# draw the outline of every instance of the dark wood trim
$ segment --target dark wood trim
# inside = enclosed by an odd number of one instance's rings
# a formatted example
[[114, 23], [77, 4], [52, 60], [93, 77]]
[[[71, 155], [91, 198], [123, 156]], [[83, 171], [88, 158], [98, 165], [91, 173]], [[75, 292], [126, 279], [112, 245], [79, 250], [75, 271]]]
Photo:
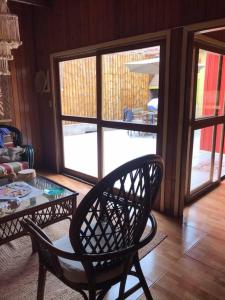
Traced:
[[214, 182], [208, 181], [208, 182], [202, 185], [197, 189], [194, 190], [191, 194], [191, 196], [188, 202], [189, 205], [191, 203], [203, 196], [217, 187], [218, 187], [219, 183], [220, 182]]
[[191, 157], [190, 153], [192, 136], [192, 131], [190, 128], [190, 121], [192, 117], [193, 95], [193, 87], [195, 78], [193, 69], [196, 59], [196, 50], [193, 46], [194, 33], [184, 31], [184, 39], [187, 44], [187, 51], [188, 52], [184, 53], [186, 61], [186, 66], [185, 70], [184, 70], [186, 74], [185, 79], [185, 85], [183, 89], [184, 107], [183, 130], [182, 145], [181, 154], [182, 158], [180, 174], [181, 179], [180, 184], [180, 191], [179, 195], [182, 202], [180, 205], [180, 214], [184, 213], [183, 212], [183, 208], [189, 198], [189, 185], [190, 185], [188, 176], [190, 168], [190, 163]]
[[201, 40], [203, 41], [196, 40], [195, 39], [194, 44], [197, 48], [200, 48], [210, 52], [219, 53], [217, 54], [224, 55], [225, 53], [225, 47], [224, 49], [219, 46], [210, 44], [210, 45], [206, 43], [208, 42]]
[[[192, 62], [191, 67], [192, 65], [191, 76], [191, 90], [190, 97], [191, 95], [190, 106], [190, 113], [189, 120], [191, 120], [191, 122], [189, 123], [193, 123], [195, 118], [196, 101], [195, 101], [197, 90], [197, 80], [199, 53], [199, 49], [195, 47], [193, 48], [192, 57]], [[185, 175], [189, 177], [187, 179], [186, 194], [186, 200], [190, 198], [191, 182], [191, 175], [192, 165], [193, 151], [194, 135], [194, 131], [193, 127], [190, 126], [190, 124], [187, 124], [189, 132], [188, 149], [190, 150], [187, 152], [188, 160], [187, 158], [188, 173]]]
[[[225, 130], [225, 126], [224, 124], [220, 125], [222, 126], [221, 134], [220, 149], [219, 165], [218, 172], [218, 178], [219, 176], [218, 181], [221, 182], [224, 178], [224, 176], [221, 176], [222, 171], [223, 155], [224, 144]], [[224, 104], [223, 111], [224, 116], [225, 114], [225, 106]]]
[[180, 182], [181, 178], [179, 172], [180, 168], [183, 158], [181, 155], [181, 140], [183, 136], [182, 134], [183, 128], [182, 124], [183, 120], [183, 101], [181, 101], [180, 96], [181, 91], [182, 87], [181, 81], [182, 75], [183, 61], [184, 57], [182, 55], [183, 45], [182, 47], [183, 37], [183, 28], [177, 28], [172, 30], [171, 31], [170, 51], [169, 76], [169, 90], [168, 107], [167, 136], [166, 158], [165, 163], [165, 206], [164, 211], [168, 214], [175, 216], [179, 216], [179, 200], [180, 202], [179, 193]]
[[60, 85], [60, 79], [59, 64], [55, 62], [54, 65], [55, 77], [54, 75], [55, 85], [57, 87], [54, 92], [56, 93], [56, 96], [59, 101], [56, 101], [55, 105], [53, 105], [55, 108], [54, 115], [55, 113], [55, 121], [56, 131], [55, 129], [56, 146], [57, 152], [56, 150], [57, 168], [57, 172], [59, 172], [63, 169], [64, 165], [64, 154], [63, 135], [63, 119], [59, 118], [62, 114], [61, 102]]
[[98, 55], [104, 55], [121, 52], [136, 50], [142, 48], [147, 48], [151, 47], [162, 46], [164, 40], [160, 39], [157, 39], [153, 41], [135, 42], [133, 44], [125, 45], [118, 45], [114, 47], [102, 49], [100, 49], [97, 51]]
[[156, 133], [162, 133], [158, 135], [157, 136], [156, 154], [162, 155], [163, 134], [163, 122], [164, 112], [167, 113], [167, 111], [165, 111], [165, 92], [164, 83], [165, 79], [166, 59], [166, 42], [164, 39], [160, 44], [160, 55], [159, 76], [159, 91], [158, 100], [159, 98], [157, 125], [148, 125], [151, 126], [151, 132]]
[[104, 162], [103, 155], [103, 132], [102, 127], [100, 122], [98, 122], [98, 121], [102, 119], [102, 57], [99, 55], [97, 55], [96, 60], [96, 85], [97, 93], [96, 97], [97, 119], [98, 125], [97, 126], [97, 158], [98, 176], [98, 180], [101, 180], [103, 177], [103, 160]]
[[80, 172], [67, 168], [63, 167], [65, 168], [62, 168], [61, 172], [65, 175], [69, 175], [69, 176], [85, 182], [89, 184], [89, 183], [93, 184], [96, 184], [98, 181], [99, 180], [95, 177], [85, 174], [81, 172]]
[[51, 7], [53, 4], [53, 0], [10, 0], [10, 2], [16, 2], [18, 3], [31, 5], [41, 7]]
[[206, 117], [198, 119], [195, 120], [190, 123], [190, 125], [194, 130], [212, 126], [215, 125], [217, 125], [225, 122], [225, 116], [221, 115], [222, 116], [216, 116]]
[[152, 133], [158, 133], [158, 127], [154, 125], [150, 125], [133, 123], [116, 121], [100, 121], [101, 126], [103, 127], [121, 129], [137, 131], [140, 131]]
[[[193, 45], [194, 49], [193, 50], [196, 55], [195, 58], [195, 66], [191, 69], [194, 70], [194, 80], [192, 85], [191, 83], [191, 90], [193, 91], [193, 95], [191, 98], [190, 105], [192, 113], [190, 117], [190, 122], [188, 126], [191, 133], [189, 141], [190, 145], [189, 149], [187, 153], [189, 162], [188, 168], [188, 172], [186, 174], [187, 186], [185, 194], [186, 203], [191, 201], [200, 195], [203, 195], [205, 189], [207, 190], [210, 185], [214, 187], [216, 183], [220, 182], [220, 178], [217, 178], [216, 182], [213, 182], [214, 169], [215, 159], [216, 135], [217, 131], [217, 126], [221, 124], [222, 126], [225, 122], [225, 115], [218, 116], [219, 109], [218, 109], [220, 94], [220, 90], [222, 74], [222, 70], [223, 58], [221, 54], [219, 60], [219, 65], [217, 81], [217, 89], [215, 101], [215, 107], [214, 116], [204, 117], [196, 119], [195, 116], [196, 105], [197, 81], [199, 49], [203, 49], [207, 51], [205, 45], [197, 43], [194, 40]], [[209, 180], [198, 187], [192, 191], [190, 186], [191, 182], [192, 162], [193, 149], [194, 135], [195, 130], [206, 128], [207, 127], [213, 127], [211, 158], [210, 169]], [[211, 52], [217, 53], [217, 48], [210, 46]], [[222, 167], [222, 159], [220, 156], [219, 168], [221, 171]], [[220, 150], [222, 156], [223, 147]], [[218, 177], [220, 175], [218, 172]]]
[[59, 117], [61, 121], [69, 121], [86, 123], [97, 124], [98, 122], [97, 123], [97, 118], [85, 117], [76, 116], [66, 115], [60, 115]]

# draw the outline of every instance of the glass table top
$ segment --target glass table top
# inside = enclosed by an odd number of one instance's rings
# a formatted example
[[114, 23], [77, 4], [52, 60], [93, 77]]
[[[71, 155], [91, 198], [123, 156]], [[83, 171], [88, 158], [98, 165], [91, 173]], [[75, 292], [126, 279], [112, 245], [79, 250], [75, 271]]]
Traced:
[[62, 199], [69, 196], [76, 195], [77, 193], [70, 190], [44, 177], [38, 175], [32, 180], [27, 182], [21, 181], [16, 181], [11, 184], [4, 180], [0, 180], [0, 218], [7, 215], [13, 214], [17, 212], [31, 208], [42, 204], [51, 202], [58, 199]]

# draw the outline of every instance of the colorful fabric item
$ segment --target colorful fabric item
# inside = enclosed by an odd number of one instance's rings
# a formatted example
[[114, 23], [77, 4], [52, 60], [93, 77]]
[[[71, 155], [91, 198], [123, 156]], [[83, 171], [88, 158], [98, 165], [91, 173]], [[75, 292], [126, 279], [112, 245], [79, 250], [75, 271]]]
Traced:
[[0, 166], [0, 178], [7, 176], [11, 174], [17, 174], [19, 171], [30, 168], [29, 167], [28, 164], [28, 162], [22, 161], [24, 162], [19, 162], [1, 163]]
[[22, 154], [24, 153], [25, 149], [21, 147], [17, 146], [18, 147], [13, 147], [5, 148], [7, 147], [1, 148], [0, 149], [0, 163], [7, 163], [21, 161], [22, 159]]
[[14, 143], [12, 142], [5, 143], [4, 141], [4, 148], [9, 148], [14, 147]]
[[0, 147], [3, 148], [4, 146], [4, 136], [10, 134], [10, 133], [9, 129], [5, 128], [0, 128]]

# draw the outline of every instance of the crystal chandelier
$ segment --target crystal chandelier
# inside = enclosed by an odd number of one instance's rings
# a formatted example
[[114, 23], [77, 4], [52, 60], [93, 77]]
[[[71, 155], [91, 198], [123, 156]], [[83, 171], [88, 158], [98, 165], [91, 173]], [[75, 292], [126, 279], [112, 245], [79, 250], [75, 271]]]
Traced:
[[8, 61], [13, 59], [13, 56], [10, 50], [18, 48], [22, 43], [20, 40], [18, 17], [15, 15], [11, 14], [7, 5], [7, 0], [0, 0], [0, 75], [10, 75], [10, 72], [8, 66]]

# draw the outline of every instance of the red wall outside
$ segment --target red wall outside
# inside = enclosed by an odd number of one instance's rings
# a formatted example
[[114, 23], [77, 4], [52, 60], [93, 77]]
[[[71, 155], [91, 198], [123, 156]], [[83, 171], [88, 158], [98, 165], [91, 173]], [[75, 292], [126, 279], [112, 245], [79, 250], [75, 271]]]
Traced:
[[[219, 63], [219, 56], [215, 54], [209, 53], [207, 55], [206, 62], [205, 79], [204, 84], [203, 107], [202, 116], [210, 116], [214, 115], [215, 106], [216, 98], [216, 93], [218, 77]], [[200, 150], [211, 151], [212, 145], [212, 139], [213, 127], [208, 127], [201, 130], [200, 146]], [[223, 114], [225, 95], [225, 57], [223, 57], [222, 76], [221, 81], [221, 85], [219, 99], [219, 115]], [[221, 133], [222, 127], [221, 125], [217, 126], [216, 143], [216, 152], [220, 152]], [[223, 153], [225, 153], [225, 144]]]

